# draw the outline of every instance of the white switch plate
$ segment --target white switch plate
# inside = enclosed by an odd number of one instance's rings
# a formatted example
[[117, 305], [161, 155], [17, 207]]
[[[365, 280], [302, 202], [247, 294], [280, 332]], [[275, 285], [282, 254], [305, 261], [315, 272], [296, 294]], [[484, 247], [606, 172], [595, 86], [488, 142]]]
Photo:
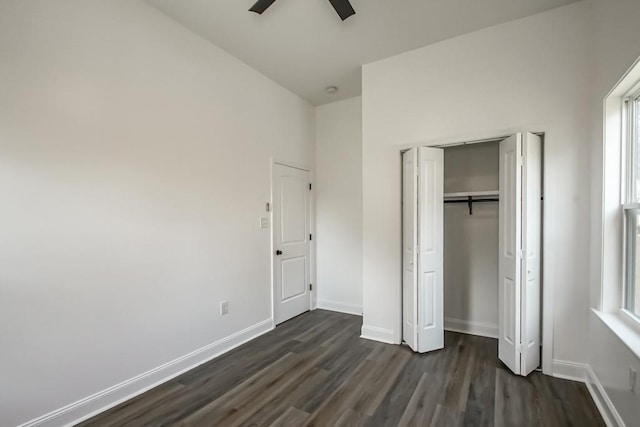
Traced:
[[224, 315], [228, 314], [229, 308], [228, 301], [222, 301], [220, 304], [220, 315]]
[[267, 217], [261, 217], [260, 220], [260, 227], [261, 229], [265, 229], [269, 228], [269, 218]]

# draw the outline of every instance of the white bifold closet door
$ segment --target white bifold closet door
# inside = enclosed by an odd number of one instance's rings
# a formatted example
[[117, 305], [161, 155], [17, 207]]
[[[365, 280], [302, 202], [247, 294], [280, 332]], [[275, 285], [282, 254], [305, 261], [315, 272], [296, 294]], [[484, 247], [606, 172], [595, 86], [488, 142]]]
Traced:
[[402, 196], [403, 226], [403, 233], [402, 237], [403, 251], [402, 259], [403, 267], [402, 295], [403, 323], [403, 339], [415, 352], [418, 348], [418, 329], [416, 325], [418, 321], [417, 294], [418, 285], [417, 280], [417, 205], [417, 177], [418, 149], [414, 148], [403, 153], [403, 192]]
[[444, 153], [442, 149], [421, 147], [409, 150], [403, 154], [403, 340], [416, 352], [426, 352], [444, 348], [443, 253], [444, 240], [443, 235]]
[[527, 375], [540, 365], [540, 273], [542, 148], [541, 137], [528, 133], [514, 135], [500, 142], [500, 169], [499, 252], [499, 359], [517, 375]]

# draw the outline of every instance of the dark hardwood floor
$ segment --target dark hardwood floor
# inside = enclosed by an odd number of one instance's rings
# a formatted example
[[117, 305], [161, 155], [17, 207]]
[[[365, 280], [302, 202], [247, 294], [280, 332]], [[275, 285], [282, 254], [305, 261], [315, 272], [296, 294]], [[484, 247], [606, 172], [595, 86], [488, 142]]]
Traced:
[[233, 426], [331, 426], [338, 425], [397, 426], [459, 426], [600, 426], [604, 424], [585, 386], [580, 383], [548, 377], [537, 372], [525, 378], [513, 375], [497, 361], [497, 340], [449, 332], [445, 336], [445, 349], [422, 355], [412, 353], [408, 348], [359, 339], [361, 317], [318, 310], [300, 316], [281, 325], [274, 330], [212, 361], [198, 367], [150, 391], [80, 424], [84, 426]]

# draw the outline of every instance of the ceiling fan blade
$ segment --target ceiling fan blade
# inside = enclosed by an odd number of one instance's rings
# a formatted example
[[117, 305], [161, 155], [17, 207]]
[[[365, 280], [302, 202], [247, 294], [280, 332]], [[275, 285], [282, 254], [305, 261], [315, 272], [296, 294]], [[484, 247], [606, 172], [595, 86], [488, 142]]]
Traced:
[[343, 21], [356, 13], [349, 1], [350, 0], [329, 0], [332, 5], [340, 17]]
[[256, 13], [261, 14], [270, 6], [276, 1], [274, 0], [259, 0], [248, 10]]

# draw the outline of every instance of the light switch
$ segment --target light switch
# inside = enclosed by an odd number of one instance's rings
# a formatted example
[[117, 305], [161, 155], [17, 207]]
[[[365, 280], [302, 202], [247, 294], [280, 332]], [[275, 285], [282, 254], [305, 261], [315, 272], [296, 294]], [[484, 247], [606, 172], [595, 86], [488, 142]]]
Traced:
[[260, 220], [260, 227], [261, 229], [265, 229], [269, 228], [269, 218], [267, 217], [261, 217]]

